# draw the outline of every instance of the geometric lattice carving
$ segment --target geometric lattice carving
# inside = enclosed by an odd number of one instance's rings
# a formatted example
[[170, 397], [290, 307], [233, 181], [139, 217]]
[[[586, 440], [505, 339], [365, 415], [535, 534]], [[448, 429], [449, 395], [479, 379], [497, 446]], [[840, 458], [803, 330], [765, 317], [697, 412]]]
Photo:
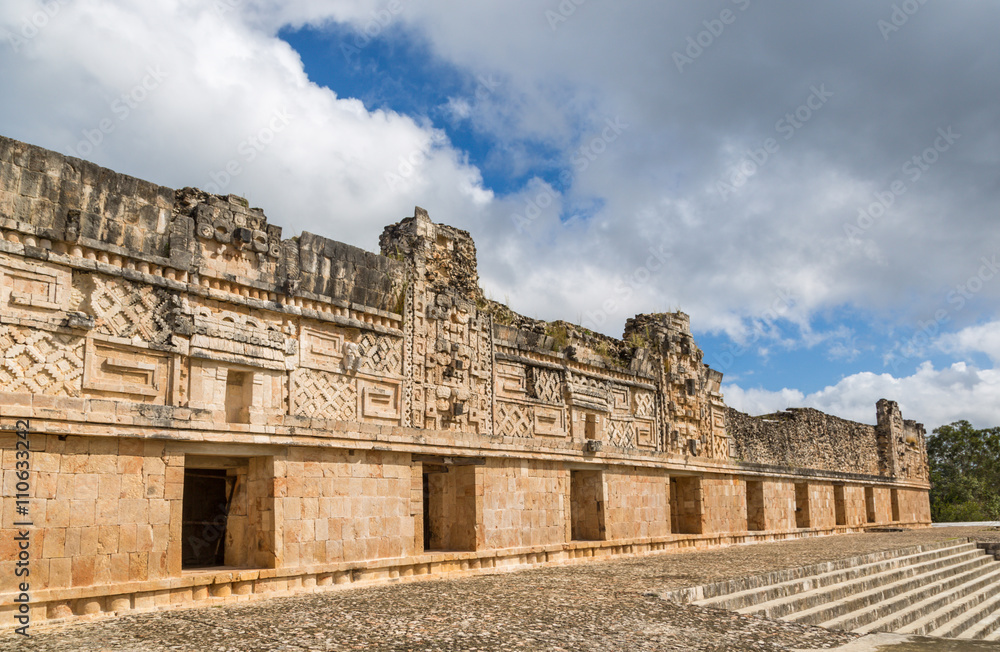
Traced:
[[377, 335], [370, 332], [364, 332], [360, 338], [359, 347], [362, 358], [362, 370], [379, 374], [388, 374], [402, 375], [402, 342], [400, 338]]
[[533, 367], [529, 367], [531, 381], [530, 386], [530, 390], [532, 397], [544, 402], [557, 404], [562, 403], [561, 373], [555, 371]]
[[505, 402], [497, 401], [496, 406], [496, 434], [502, 436], [525, 438], [530, 438], [532, 434], [530, 407]]
[[0, 326], [0, 391], [14, 393], [27, 393], [75, 397], [80, 395], [81, 378], [83, 369], [84, 337], [11, 326]]
[[402, 422], [403, 427], [415, 427], [419, 425], [414, 417], [414, 413], [422, 413], [424, 405], [414, 405], [417, 398], [415, 389], [413, 374], [415, 373], [414, 364], [415, 322], [414, 290], [412, 284], [406, 284], [404, 307], [404, 321], [403, 325], [404, 333], [403, 342], [405, 348], [401, 373], [407, 380], [403, 383], [402, 406], [403, 415]]
[[354, 380], [338, 374], [312, 370], [300, 370], [295, 374], [294, 403], [297, 415], [318, 418], [341, 420], [356, 420], [357, 406], [357, 391]]
[[606, 422], [606, 427], [607, 441], [609, 445], [622, 448], [631, 448], [635, 447], [633, 425], [631, 421], [622, 421], [609, 418]]
[[715, 435], [716, 436], [712, 436], [713, 442], [711, 458], [725, 460], [729, 458], [729, 441], [728, 437]]
[[638, 390], [634, 390], [634, 415], [637, 417], [648, 418], [652, 418], [654, 414], [654, 395], [651, 391]]
[[147, 286], [116, 279], [105, 279], [95, 275], [90, 277], [92, 284], [88, 304], [96, 318], [95, 327], [96, 332], [118, 337], [129, 338], [136, 336], [147, 343], [164, 344], [171, 333], [166, 318], [171, 308], [170, 295], [164, 290], [157, 287]]

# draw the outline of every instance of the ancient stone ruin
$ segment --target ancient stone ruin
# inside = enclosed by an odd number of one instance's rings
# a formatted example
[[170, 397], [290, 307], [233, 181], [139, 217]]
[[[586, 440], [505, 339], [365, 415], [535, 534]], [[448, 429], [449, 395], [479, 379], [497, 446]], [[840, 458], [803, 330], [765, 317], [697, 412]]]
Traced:
[[[621, 341], [567, 323], [530, 320], [484, 297], [478, 283], [475, 246], [469, 233], [432, 221], [423, 209], [384, 230], [379, 255], [308, 233], [289, 239], [242, 198], [165, 188], [29, 145], [0, 138], [0, 415], [4, 487], [0, 603], [5, 627], [23, 610], [15, 601], [27, 580], [32, 623], [320, 590], [338, 585], [857, 531], [876, 525], [924, 526], [930, 522], [923, 427], [903, 419], [895, 402], [879, 401], [875, 428], [804, 409], [753, 418], [726, 407], [720, 389], [722, 374], [706, 366], [684, 313], [638, 315], [628, 321]], [[24, 531], [31, 537], [27, 558], [13, 541]]]

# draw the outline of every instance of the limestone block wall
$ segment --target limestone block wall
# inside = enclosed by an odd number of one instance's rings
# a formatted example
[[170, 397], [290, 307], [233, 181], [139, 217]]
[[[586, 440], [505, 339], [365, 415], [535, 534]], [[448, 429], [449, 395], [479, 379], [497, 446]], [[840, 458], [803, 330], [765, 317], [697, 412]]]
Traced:
[[718, 533], [739, 532], [747, 530], [746, 507], [746, 485], [742, 478], [734, 476], [708, 476], [702, 479], [702, 492], [704, 504], [704, 533]]
[[667, 536], [670, 532], [669, 477], [660, 470], [623, 467], [617, 467], [604, 472], [607, 500], [605, 507], [606, 537], [610, 540]]
[[276, 497], [281, 503], [282, 566], [292, 567], [340, 561], [355, 561], [398, 557], [414, 554], [414, 520], [410, 515], [410, 499], [411, 467], [408, 455], [377, 451], [353, 451], [291, 447], [286, 458], [276, 463], [278, 490]]
[[[867, 501], [867, 510], [869, 514], [869, 522], [877, 524], [886, 524], [892, 522], [891, 491], [888, 487], [871, 487], [869, 490], [873, 500]], [[874, 518], [872, 520], [872, 509], [873, 511]]]
[[836, 509], [834, 497], [834, 488], [832, 483], [809, 483], [809, 498], [810, 520], [809, 527], [823, 529], [836, 527]]
[[844, 485], [843, 491], [845, 502], [845, 511], [846, 521], [845, 525], [849, 527], [859, 527], [866, 524], [865, 490], [864, 487], [856, 485]]
[[555, 463], [522, 459], [518, 460], [490, 460], [484, 469], [482, 522], [484, 533], [483, 546], [487, 549], [500, 549], [559, 544], [569, 540], [568, 524], [569, 504], [566, 500], [569, 484], [569, 473]]
[[899, 519], [901, 523], [916, 523], [929, 522], [931, 517], [928, 502], [923, 492], [918, 490], [906, 489], [897, 489], [898, 495]]
[[98, 240], [130, 250], [166, 253], [168, 239], [166, 228], [174, 203], [174, 190], [118, 174], [92, 163], [68, 158], [56, 153], [0, 137], [0, 213], [17, 221], [32, 224], [43, 229], [65, 229], [70, 211], [74, 211], [71, 226], [80, 237]]
[[[109, 438], [70, 437], [63, 441], [55, 436], [36, 436], [32, 442], [34, 477], [31, 487], [32, 520], [36, 525], [31, 572], [41, 587], [64, 588], [158, 579], [181, 573], [180, 547], [180, 513], [183, 488], [183, 456], [166, 454], [164, 442]], [[4, 547], [14, 545], [15, 530], [8, 528], [15, 520], [14, 477], [13, 445], [4, 448], [4, 527], [0, 531]], [[16, 551], [4, 550], [0, 564], [0, 591], [14, 590]]]
[[795, 482], [780, 480], [764, 480], [764, 498], [767, 526], [767, 530], [792, 530], [797, 528], [795, 514]]
[[[225, 276], [239, 276], [252, 283], [267, 282], [269, 293], [284, 286], [310, 295], [390, 311], [398, 303], [401, 266], [399, 261], [305, 232], [296, 239], [281, 241], [281, 227], [268, 224], [262, 210], [249, 207], [245, 199], [233, 196], [219, 198], [195, 189], [175, 190], [116, 173], [89, 162], [71, 158], [0, 136], [0, 215], [11, 222], [27, 224], [42, 238], [75, 242], [83, 246], [100, 246], [113, 255], [136, 253], [176, 270], [195, 271], [194, 265], [211, 256], [218, 271], [197, 270], [213, 279], [217, 289]], [[226, 257], [221, 249], [234, 243], [253, 253], [253, 257]]]
[[[246, 493], [246, 519], [244, 529], [240, 529], [241, 522], [233, 523], [234, 517], [240, 518], [239, 510], [230, 515], [229, 523], [236, 526], [233, 531], [242, 533], [243, 542], [227, 540], [227, 552], [234, 551], [232, 558], [227, 557], [226, 563], [236, 566], [244, 565], [260, 568], [276, 568], [281, 564], [283, 557], [280, 527], [283, 522], [283, 505], [277, 500], [281, 485], [278, 476], [280, 466], [276, 464], [273, 456], [257, 456], [248, 458]], [[231, 535], [227, 525], [227, 537]]]

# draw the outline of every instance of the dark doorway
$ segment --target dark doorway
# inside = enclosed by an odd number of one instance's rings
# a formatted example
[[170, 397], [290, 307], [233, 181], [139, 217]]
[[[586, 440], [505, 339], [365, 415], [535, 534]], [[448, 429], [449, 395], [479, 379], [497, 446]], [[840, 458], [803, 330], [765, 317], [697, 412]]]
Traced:
[[795, 483], [795, 516], [797, 528], [809, 528], [811, 524], [809, 493], [809, 485], [806, 483]]
[[703, 526], [701, 477], [680, 476], [670, 478], [670, 494], [672, 533], [683, 534], [701, 534]]
[[841, 526], [847, 525], [845, 490], [844, 485], [834, 485], [834, 501], [836, 525]]
[[766, 529], [766, 519], [763, 481], [755, 480], [746, 480], [747, 508], [747, 529], [750, 531], [762, 531]]
[[476, 549], [476, 465], [435, 465], [425, 464], [422, 477], [424, 551], [470, 551]]
[[570, 470], [570, 505], [571, 539], [578, 541], [597, 541], [605, 539], [604, 505], [603, 496], [604, 492], [602, 471]]
[[225, 561], [225, 540], [227, 520], [236, 477], [228, 477], [226, 470], [185, 468], [182, 510], [182, 568], [191, 568], [223, 566]]
[[430, 488], [429, 473], [425, 472], [422, 475], [423, 511], [423, 533], [424, 551], [432, 549], [430, 547], [432, 539], [432, 520], [430, 516]]

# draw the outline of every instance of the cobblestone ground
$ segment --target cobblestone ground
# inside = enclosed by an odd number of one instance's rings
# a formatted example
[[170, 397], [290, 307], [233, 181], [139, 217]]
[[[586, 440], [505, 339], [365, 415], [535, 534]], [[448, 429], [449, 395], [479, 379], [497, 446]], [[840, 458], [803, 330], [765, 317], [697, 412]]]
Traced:
[[[764, 651], [834, 648], [856, 639], [856, 635], [695, 607], [675, 605], [655, 597], [654, 592], [889, 549], [980, 533], [978, 528], [949, 528], [891, 533], [851, 535], [728, 548], [696, 553], [674, 554], [560, 566], [518, 572], [358, 588], [228, 606], [147, 614], [36, 632], [30, 639], [14, 636], [0, 637], [0, 651], [48, 652], [161, 651], [224, 652], [366, 650], [523, 650], [574, 651], [647, 650]], [[984, 536], [1000, 538], [998, 531]]]

